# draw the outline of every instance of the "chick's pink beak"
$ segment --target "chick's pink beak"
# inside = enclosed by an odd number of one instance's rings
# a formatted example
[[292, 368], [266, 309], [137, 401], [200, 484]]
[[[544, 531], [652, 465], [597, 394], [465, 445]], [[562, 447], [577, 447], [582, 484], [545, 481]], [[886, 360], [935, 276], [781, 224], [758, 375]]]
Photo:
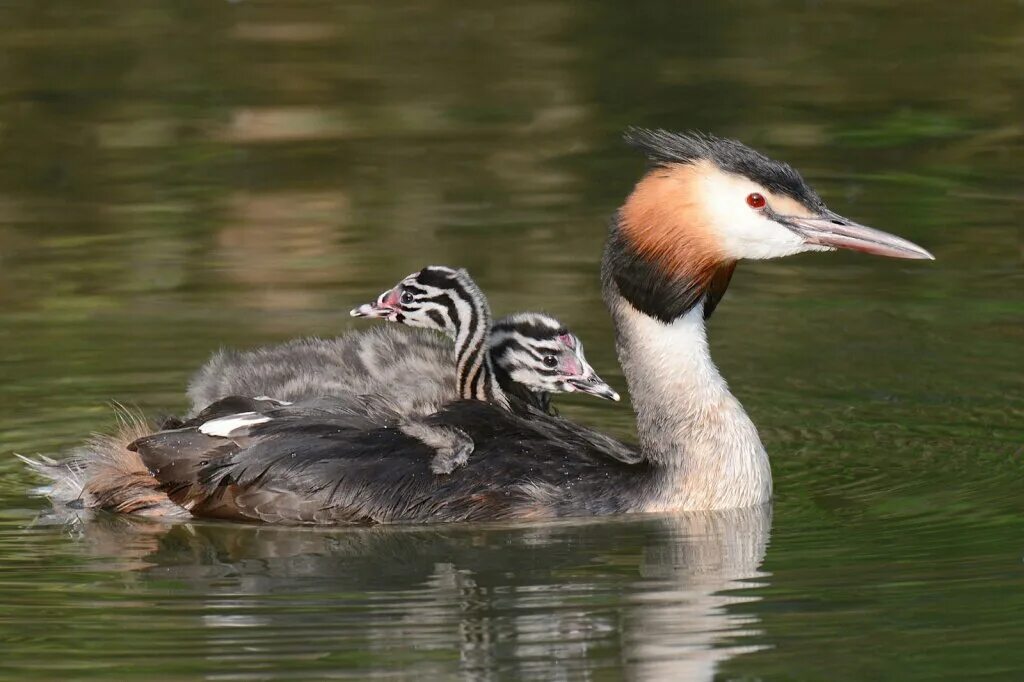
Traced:
[[398, 307], [400, 295], [396, 289], [391, 289], [382, 293], [375, 302], [363, 304], [352, 309], [349, 314], [353, 317], [362, 317], [379, 319], [386, 318], [396, 311]]

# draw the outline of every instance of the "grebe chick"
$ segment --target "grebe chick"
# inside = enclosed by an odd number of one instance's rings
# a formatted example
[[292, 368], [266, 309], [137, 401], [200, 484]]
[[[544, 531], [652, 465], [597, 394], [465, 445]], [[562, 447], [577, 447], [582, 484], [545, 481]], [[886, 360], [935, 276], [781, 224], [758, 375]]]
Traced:
[[582, 341], [553, 316], [537, 312], [520, 312], [499, 319], [492, 326], [488, 341], [490, 353], [501, 384], [507, 392], [514, 393], [547, 413], [551, 411], [550, 394], [579, 392], [614, 401], [620, 401], [620, 395], [600, 378], [585, 357]]
[[488, 400], [487, 391], [498, 397], [490, 401], [507, 406], [507, 394], [512, 393], [547, 412], [551, 393], [581, 392], [616, 401], [620, 397], [596, 372], [586, 359], [580, 339], [552, 316], [536, 312], [517, 313], [500, 319], [488, 327], [490, 312], [485, 295], [466, 270], [440, 266], [428, 266], [419, 272], [410, 274], [394, 287], [381, 293], [374, 302], [356, 307], [351, 312], [351, 316], [384, 319], [413, 327], [441, 331], [456, 342], [456, 382], [461, 398]]
[[[739, 260], [780, 258], [803, 252], [845, 249], [895, 258], [933, 259], [927, 251], [907, 240], [858, 224], [833, 212], [795, 170], [736, 141], [698, 133], [630, 130], [626, 139], [648, 157], [649, 167], [615, 215], [607, 238], [601, 272], [602, 291], [616, 331], [616, 348], [631, 395], [639, 441], [634, 460], [622, 457], [593, 437], [589, 428], [536, 411], [523, 415], [480, 400], [459, 400], [430, 415], [432, 423], [461, 429], [474, 440], [476, 451], [469, 464], [444, 477], [426, 475], [423, 443], [378, 420], [338, 414], [361, 407], [343, 396], [327, 413], [289, 411], [271, 419], [255, 408], [249, 418], [229, 416], [224, 429], [199, 427], [153, 433], [128, 445], [153, 478], [155, 490], [192, 516], [296, 524], [447, 522], [729, 509], [761, 505], [771, 500], [771, 468], [757, 430], [711, 359], [705, 323], [723, 297]], [[58, 487], [82, 470], [87, 481], [101, 484], [105, 470], [40, 468]], [[103, 449], [86, 449], [80, 456], [95, 462], [107, 454]]]
[[[307, 337], [247, 350], [220, 349], [191, 378], [187, 392], [192, 405], [187, 416], [196, 417], [205, 407], [230, 396], [269, 397], [280, 401], [297, 402], [336, 395], [375, 395], [387, 401], [397, 414], [431, 414], [458, 397], [452, 341], [423, 328], [387, 324], [330, 338]], [[496, 343], [490, 353], [501, 388], [508, 394], [547, 412], [550, 408], [547, 392], [585, 391], [603, 398], [616, 399], [618, 394], [599, 379], [585, 358], [578, 338], [552, 317], [539, 313], [520, 313], [495, 321], [487, 341]], [[547, 366], [547, 355], [555, 354], [557, 366], [570, 365], [566, 372], [553, 371]]]
[[[454, 357], [456, 390], [461, 398], [491, 402], [507, 409], [514, 409], [516, 398], [546, 412], [550, 411], [550, 393], [577, 391], [616, 401], [620, 397], [596, 372], [586, 360], [580, 340], [553, 317], [539, 313], [522, 313], [504, 318], [491, 326], [489, 305], [482, 291], [465, 270], [441, 266], [429, 266], [407, 276], [396, 285], [380, 294], [374, 302], [356, 307], [351, 312], [351, 316], [384, 319], [409, 326], [443, 332], [455, 341]], [[437, 473], [447, 473], [465, 462], [473, 450], [472, 440], [461, 430], [429, 424], [415, 414], [401, 425], [403, 431], [438, 450], [430, 468]]]

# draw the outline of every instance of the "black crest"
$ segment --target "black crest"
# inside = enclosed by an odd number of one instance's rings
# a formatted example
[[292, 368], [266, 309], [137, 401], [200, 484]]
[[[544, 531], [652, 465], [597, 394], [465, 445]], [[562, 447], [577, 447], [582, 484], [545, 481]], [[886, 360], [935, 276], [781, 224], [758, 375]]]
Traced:
[[644, 153], [650, 162], [656, 165], [689, 164], [705, 159], [712, 161], [723, 171], [743, 176], [776, 193], [788, 196], [813, 209], [823, 208], [823, 202], [797, 171], [787, 164], [772, 159], [736, 140], [716, 137], [705, 133], [697, 132], [675, 133], [659, 129], [653, 130], [631, 127], [624, 133], [626, 143]]
[[531, 339], [542, 340], [554, 339], [561, 335], [568, 334], [568, 329], [552, 318], [528, 314], [514, 314], [495, 321], [492, 326], [492, 333], [499, 331], [509, 331], [516, 332]]
[[444, 266], [427, 266], [420, 271], [416, 278], [417, 282], [425, 286], [432, 286], [441, 289], [451, 288], [457, 281], [458, 271]]

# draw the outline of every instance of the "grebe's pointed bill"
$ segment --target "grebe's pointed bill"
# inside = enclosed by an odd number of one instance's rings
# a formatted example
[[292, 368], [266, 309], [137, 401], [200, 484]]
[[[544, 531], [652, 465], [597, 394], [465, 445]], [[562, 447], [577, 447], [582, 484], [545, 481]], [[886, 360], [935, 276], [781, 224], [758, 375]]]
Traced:
[[383, 319], [387, 318], [396, 311], [395, 305], [398, 300], [398, 294], [393, 289], [384, 292], [372, 303], [366, 303], [356, 307], [350, 311], [350, 316], [355, 317], [362, 317], [374, 319]]
[[375, 306], [374, 304], [363, 304], [351, 309], [350, 314], [351, 317], [360, 317], [375, 318], [385, 316]]
[[589, 377], [570, 378], [567, 382], [568, 386], [575, 391], [592, 395], [606, 400], [619, 401], [621, 396], [609, 385], [598, 376], [594, 374]]
[[856, 223], [827, 209], [818, 216], [805, 217], [797, 216], [779, 216], [778, 220], [802, 238], [807, 245], [850, 250], [881, 256], [897, 258], [934, 260], [934, 256], [923, 248], [909, 241], [894, 235]]

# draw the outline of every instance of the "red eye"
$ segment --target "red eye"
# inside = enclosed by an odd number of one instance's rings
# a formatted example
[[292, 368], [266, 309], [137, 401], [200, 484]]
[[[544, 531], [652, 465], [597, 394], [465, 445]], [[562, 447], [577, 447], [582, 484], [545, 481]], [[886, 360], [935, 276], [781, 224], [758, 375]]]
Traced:
[[759, 193], [750, 193], [746, 198], [746, 202], [751, 208], [758, 209], [764, 208], [766, 204], [765, 198]]

